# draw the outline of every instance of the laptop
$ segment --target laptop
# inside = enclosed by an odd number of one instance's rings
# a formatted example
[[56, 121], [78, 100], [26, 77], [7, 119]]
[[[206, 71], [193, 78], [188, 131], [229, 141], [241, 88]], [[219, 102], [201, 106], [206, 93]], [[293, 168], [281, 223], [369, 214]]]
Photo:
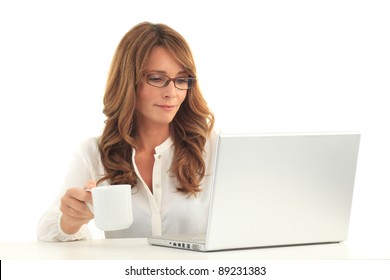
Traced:
[[215, 161], [207, 231], [204, 236], [156, 236], [148, 238], [149, 244], [199, 251], [212, 251], [279, 246], [342, 242], [347, 239], [354, 184], [360, 139], [359, 133], [281, 134], [221, 134], [219, 136]]

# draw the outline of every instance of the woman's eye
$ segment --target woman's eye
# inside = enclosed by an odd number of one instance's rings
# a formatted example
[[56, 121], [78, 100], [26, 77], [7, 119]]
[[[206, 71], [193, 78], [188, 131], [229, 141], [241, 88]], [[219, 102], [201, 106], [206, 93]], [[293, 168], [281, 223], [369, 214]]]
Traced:
[[163, 81], [163, 78], [159, 76], [149, 76], [148, 79], [149, 81], [156, 82]]
[[177, 78], [176, 81], [177, 84], [187, 84], [188, 82], [188, 78], [184, 77], [182, 78]]

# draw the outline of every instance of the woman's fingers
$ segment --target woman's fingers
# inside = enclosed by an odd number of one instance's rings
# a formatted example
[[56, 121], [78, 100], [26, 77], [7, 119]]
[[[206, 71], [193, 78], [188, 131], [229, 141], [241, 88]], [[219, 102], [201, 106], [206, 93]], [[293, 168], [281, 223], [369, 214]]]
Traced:
[[91, 179], [87, 181], [85, 185], [86, 190], [87, 189], [91, 189], [95, 187], [96, 187], [96, 182], [93, 180]]
[[66, 194], [62, 197], [60, 209], [63, 214], [76, 218], [83, 219], [90, 219], [94, 217], [85, 202], [91, 202], [92, 198], [90, 193], [85, 191], [84, 189], [76, 188], [72, 188], [67, 190]]

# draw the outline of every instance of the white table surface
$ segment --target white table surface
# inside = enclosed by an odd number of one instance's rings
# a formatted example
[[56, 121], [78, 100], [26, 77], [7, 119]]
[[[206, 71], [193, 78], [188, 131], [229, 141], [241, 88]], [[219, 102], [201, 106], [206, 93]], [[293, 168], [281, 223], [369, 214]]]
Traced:
[[128, 260], [171, 260], [175, 259], [188, 260], [221, 260], [238, 259], [299, 260], [333, 260], [356, 259], [390, 259], [390, 244], [374, 243], [366, 244], [343, 242], [342, 243], [313, 245], [279, 247], [237, 250], [214, 252], [196, 252], [178, 249], [153, 246], [149, 245], [146, 239], [141, 238], [139, 239], [97, 239], [86, 241], [63, 242], [49, 243], [37, 241], [15, 242], [6, 243], [0, 241], [0, 259], [4, 260], [8, 259], [13, 260], [27, 260], [32, 259], [41, 260], [52, 259], [97, 260], [108, 259], [117, 260], [121, 259]]

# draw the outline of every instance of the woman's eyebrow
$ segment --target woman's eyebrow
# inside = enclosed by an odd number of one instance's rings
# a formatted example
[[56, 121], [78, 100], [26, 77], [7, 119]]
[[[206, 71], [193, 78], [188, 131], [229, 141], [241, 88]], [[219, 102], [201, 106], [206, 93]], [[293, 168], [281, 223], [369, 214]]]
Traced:
[[[148, 71], [145, 72], [149, 73], [158, 73], [162, 74], [167, 75], [167, 72], [162, 70], [152, 70]], [[176, 76], [182, 74], [188, 74], [186, 75], [190, 74], [186, 71], [184, 70], [182, 70], [178, 72], [177, 71]]]

